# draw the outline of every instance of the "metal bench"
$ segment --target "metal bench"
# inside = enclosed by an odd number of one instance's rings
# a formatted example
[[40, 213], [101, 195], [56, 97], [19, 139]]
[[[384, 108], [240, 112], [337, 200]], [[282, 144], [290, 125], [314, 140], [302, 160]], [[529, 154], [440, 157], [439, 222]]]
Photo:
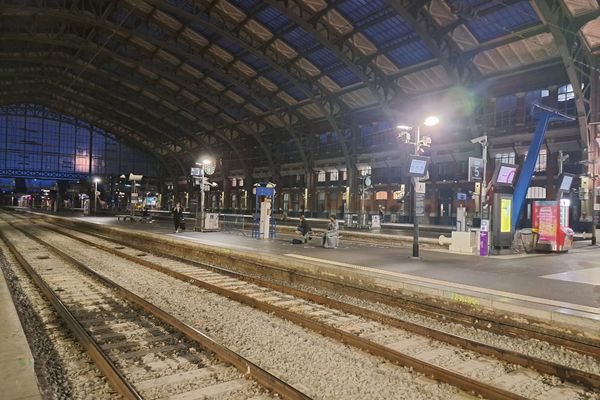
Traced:
[[122, 220], [127, 222], [128, 218], [130, 222], [135, 222], [140, 220], [142, 218], [130, 215], [116, 215], [118, 221]]

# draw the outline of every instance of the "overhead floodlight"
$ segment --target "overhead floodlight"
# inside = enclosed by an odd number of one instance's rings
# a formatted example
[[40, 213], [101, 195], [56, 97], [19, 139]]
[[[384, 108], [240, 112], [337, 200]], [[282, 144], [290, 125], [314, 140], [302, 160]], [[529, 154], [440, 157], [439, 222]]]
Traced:
[[399, 125], [398, 124], [397, 129], [402, 130], [411, 130], [412, 128], [412, 126], [404, 125]]
[[436, 116], [428, 116], [424, 121], [424, 125], [427, 126], [433, 126], [437, 125], [440, 121], [438, 117]]

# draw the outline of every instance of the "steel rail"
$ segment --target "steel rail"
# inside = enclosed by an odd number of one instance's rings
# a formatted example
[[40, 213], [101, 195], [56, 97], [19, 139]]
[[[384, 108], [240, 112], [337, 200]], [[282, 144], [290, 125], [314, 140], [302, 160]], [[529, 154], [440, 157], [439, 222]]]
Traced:
[[[460, 346], [466, 349], [507, 362], [534, 369], [541, 373], [557, 376], [564, 380], [580, 384], [593, 388], [600, 388], [600, 375], [584, 371], [506, 349], [500, 348], [403, 320], [381, 313], [326, 297], [257, 278], [247, 276], [239, 273], [210, 266], [210, 270], [250, 283], [277, 291], [348, 313], [372, 320], [456, 346]], [[141, 259], [105, 245], [93, 242], [50, 226], [44, 226], [44, 228], [104, 251], [163, 273], [178, 279], [212, 291], [223, 291], [223, 289], [162, 266], [151, 261]], [[201, 268], [207, 269], [207, 264], [189, 261], [185, 261], [186, 264]], [[248, 296], [240, 295], [241, 302], [247, 303]]]
[[116, 366], [100, 346], [87, 332], [49, 286], [45, 282], [10, 241], [6, 237], [1, 231], [0, 237], [19, 264], [29, 275], [36, 285], [51, 304], [80, 343], [87, 352], [113, 388], [126, 399], [135, 400], [142, 400], [143, 398], [121, 373]]
[[[277, 306], [262, 302], [253, 298], [188, 276], [161, 266], [155, 263], [129, 255], [118, 252], [120, 257], [166, 274], [173, 277], [230, 299], [253, 307], [259, 310], [273, 314], [321, 334], [327, 336], [386, 359], [403, 366], [409, 367], [427, 376], [431, 376], [438, 381], [444, 382], [469, 392], [473, 392], [491, 399], [527, 399], [522, 396], [511, 392], [476, 380], [435, 365], [428, 363], [358, 336], [330, 326], [324, 323], [311, 319]], [[102, 250], [107, 247], [96, 243], [85, 243]], [[111, 250], [110, 253], [115, 254], [115, 249], [106, 248]]]
[[264, 387], [280, 395], [285, 399], [296, 400], [312, 400], [311, 398], [265, 370], [219, 343], [201, 331], [179, 320], [170, 314], [100, 274], [56, 247], [7, 221], [4, 221], [9, 225], [26, 236], [49, 249], [65, 261], [73, 264], [81, 270], [109, 287], [118, 291], [121, 296], [183, 334], [191, 340], [196, 342], [206, 349], [212, 352], [222, 361], [232, 365], [245, 375], [248, 375]]
[[[316, 287], [321, 286], [325, 283], [338, 292], [354, 297], [382, 303], [441, 320], [453, 322], [469, 327], [474, 327], [494, 333], [522, 339], [524, 337], [543, 341], [591, 357], [600, 358], [600, 347], [594, 344], [588, 343], [572, 338], [560, 336], [560, 333], [536, 330], [510, 324], [506, 321], [488, 316], [472, 315], [462, 311], [445, 309], [422, 300], [399, 294], [392, 295], [320, 277], [319, 278], [304, 274], [295, 272], [294, 277], [299, 283], [302, 278], [307, 283], [314, 283]], [[217, 266], [196, 261], [151, 249], [143, 248], [139, 246], [133, 246], [126, 241], [87, 231], [79, 227], [69, 226], [67, 228], [127, 246], [132, 247], [178, 261], [212, 269], [221, 273], [238, 274], [249, 279], [256, 279], [246, 275]], [[289, 274], [289, 271], [266, 264], [261, 264], [251, 261], [245, 260], [246, 263], [253, 264], [262, 269], [268, 268]], [[54, 221], [56, 225], [64, 226]]]

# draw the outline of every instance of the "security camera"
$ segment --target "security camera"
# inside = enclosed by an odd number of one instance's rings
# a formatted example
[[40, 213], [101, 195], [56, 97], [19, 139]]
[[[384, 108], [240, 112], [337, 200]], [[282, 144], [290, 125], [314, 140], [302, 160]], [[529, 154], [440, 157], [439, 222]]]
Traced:
[[476, 144], [480, 144], [482, 145], [487, 143], [487, 136], [480, 136], [475, 138], [474, 138], [470, 140], [471, 143]]

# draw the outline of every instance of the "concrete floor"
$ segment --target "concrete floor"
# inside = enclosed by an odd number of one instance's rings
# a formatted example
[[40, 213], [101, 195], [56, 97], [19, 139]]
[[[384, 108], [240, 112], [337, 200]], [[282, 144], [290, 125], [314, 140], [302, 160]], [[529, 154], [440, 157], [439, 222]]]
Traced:
[[8, 288], [4, 276], [0, 271], [0, 339], [0, 382], [1, 398], [15, 400], [30, 400], [41, 399], [36, 377], [34, 371], [34, 361]]

